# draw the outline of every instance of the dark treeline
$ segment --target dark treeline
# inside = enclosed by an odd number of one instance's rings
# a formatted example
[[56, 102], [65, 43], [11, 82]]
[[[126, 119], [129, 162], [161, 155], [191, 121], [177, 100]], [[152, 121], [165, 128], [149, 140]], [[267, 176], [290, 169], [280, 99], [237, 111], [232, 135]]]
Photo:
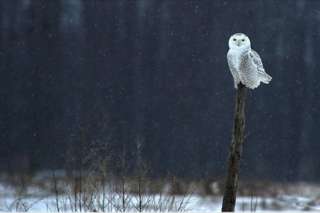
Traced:
[[108, 155], [116, 173], [124, 164], [131, 174], [140, 158], [149, 168], [149, 176], [162, 177], [168, 174], [186, 178], [215, 178], [224, 175], [228, 149], [231, 137], [234, 96], [233, 82], [226, 63], [227, 42], [230, 35], [237, 32], [246, 33], [251, 39], [252, 47], [260, 53], [267, 71], [274, 78], [270, 85], [264, 85], [249, 93], [247, 111], [247, 132], [242, 173], [249, 178], [263, 178], [282, 181], [319, 181], [320, 171], [319, 149], [320, 99], [320, 54], [318, 47], [320, 40], [320, 2], [309, 0], [272, 0], [240, 1], [210, 0], [193, 1], [189, 0], [136, 0], [1, 0], [0, 5], [0, 100], [0, 169], [4, 172], [33, 172], [45, 169], [64, 169], [72, 156], [87, 155], [91, 148], [106, 145], [106, 151], [100, 155]]

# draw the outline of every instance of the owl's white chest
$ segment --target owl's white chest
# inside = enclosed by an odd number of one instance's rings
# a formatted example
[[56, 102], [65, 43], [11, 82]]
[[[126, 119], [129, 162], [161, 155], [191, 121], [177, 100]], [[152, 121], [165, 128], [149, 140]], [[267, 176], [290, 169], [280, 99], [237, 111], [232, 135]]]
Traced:
[[229, 52], [230, 56], [231, 54], [231, 59], [234, 66], [238, 72], [239, 72], [241, 60], [242, 60], [242, 55], [243, 53], [241, 52], [236, 50], [230, 49]]

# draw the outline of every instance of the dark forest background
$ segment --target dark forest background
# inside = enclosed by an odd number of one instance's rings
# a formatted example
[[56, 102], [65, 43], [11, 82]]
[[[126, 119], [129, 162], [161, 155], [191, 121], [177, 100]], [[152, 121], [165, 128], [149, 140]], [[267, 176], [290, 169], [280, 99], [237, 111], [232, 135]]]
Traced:
[[320, 173], [319, 142], [320, 108], [320, 53], [319, 49], [320, 35], [320, 2], [315, 0], [267, 0], [228, 1], [222, 0], [162, 0], [0, 0], [0, 170], [6, 173], [27, 172], [31, 173], [51, 169], [65, 169], [73, 156], [87, 156], [92, 148], [103, 147], [97, 156], [108, 156], [112, 172], [118, 174], [124, 166], [128, 175], [132, 174], [139, 162], [143, 161], [151, 177], [163, 177], [169, 174], [188, 179], [217, 178], [225, 174], [225, 163], [231, 138], [234, 97], [233, 82], [226, 63], [227, 43], [230, 35], [237, 32], [244, 32], [251, 38], [252, 46], [262, 57], [266, 70], [273, 78], [271, 85], [263, 85], [249, 93], [247, 109], [247, 133], [241, 174], [249, 178], [259, 178], [281, 181], [319, 181]]

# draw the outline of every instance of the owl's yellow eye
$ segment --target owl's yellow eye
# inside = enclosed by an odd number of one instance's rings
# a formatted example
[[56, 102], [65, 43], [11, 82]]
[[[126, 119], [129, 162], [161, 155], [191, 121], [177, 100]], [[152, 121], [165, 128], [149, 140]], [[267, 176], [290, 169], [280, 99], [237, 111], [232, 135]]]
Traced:
[[244, 40], [246, 39], [242, 39], [242, 42], [246, 41]]
[[233, 38], [233, 41], [236, 41], [236, 38]]

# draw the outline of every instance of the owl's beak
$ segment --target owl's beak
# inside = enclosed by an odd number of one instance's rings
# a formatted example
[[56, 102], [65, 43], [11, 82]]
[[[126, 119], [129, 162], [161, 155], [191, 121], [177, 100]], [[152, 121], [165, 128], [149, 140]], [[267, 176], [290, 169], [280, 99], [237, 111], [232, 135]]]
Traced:
[[236, 43], [237, 46], [240, 46], [241, 45], [241, 41], [239, 39]]

